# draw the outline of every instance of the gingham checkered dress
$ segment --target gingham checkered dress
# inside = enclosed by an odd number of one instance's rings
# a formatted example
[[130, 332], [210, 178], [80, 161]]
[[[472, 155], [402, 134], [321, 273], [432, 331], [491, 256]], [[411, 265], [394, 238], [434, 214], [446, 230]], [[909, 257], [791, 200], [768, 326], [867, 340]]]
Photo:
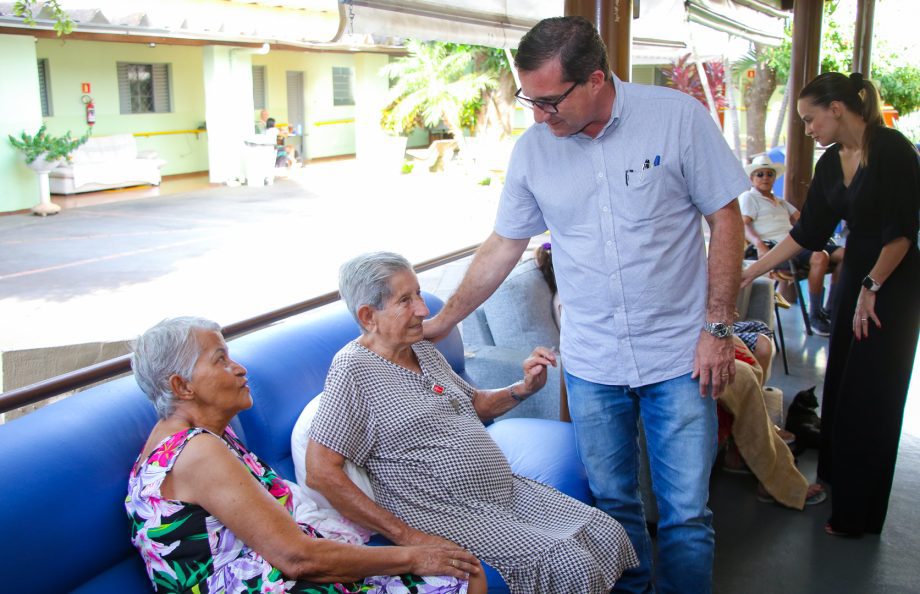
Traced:
[[413, 345], [423, 373], [417, 374], [375, 354], [354, 341], [345, 346], [334, 358], [326, 381], [324, 396], [311, 427], [310, 437], [368, 470], [377, 502], [416, 529], [444, 537], [462, 546], [499, 571], [513, 593], [607, 593], [624, 570], [639, 563], [623, 527], [607, 514], [571, 498], [550, 487], [513, 474], [505, 458], [480, 421], [472, 405], [473, 388], [454, 373], [442, 355], [426, 340]]

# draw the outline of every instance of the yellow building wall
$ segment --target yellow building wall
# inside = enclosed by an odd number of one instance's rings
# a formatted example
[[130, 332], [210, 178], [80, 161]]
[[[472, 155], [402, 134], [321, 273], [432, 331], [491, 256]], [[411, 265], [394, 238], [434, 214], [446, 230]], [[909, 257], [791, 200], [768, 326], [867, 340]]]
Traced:
[[[89, 83], [96, 110], [96, 122], [92, 133], [97, 136], [125, 133], [165, 132], [196, 129], [204, 123], [204, 88], [201, 47], [158, 44], [154, 47], [142, 44], [50, 39], [39, 39], [36, 45], [37, 58], [47, 58], [53, 116], [46, 118], [49, 129], [57, 134], [70, 130], [77, 136], [87, 129], [81, 87], [82, 83]], [[116, 66], [118, 62], [170, 64], [171, 111], [167, 113], [139, 114], [120, 114]], [[137, 138], [139, 150], [154, 150], [167, 162], [162, 171], [166, 175], [208, 170], [207, 134], [182, 133]]]
[[[209, 170], [208, 133], [169, 133], [203, 127], [206, 117], [204, 47], [157, 44], [152, 47], [147, 44], [41, 38], [22, 35], [0, 35], [0, 134], [0, 213], [21, 210], [38, 203], [38, 179], [23, 163], [17, 152], [4, 140], [7, 133], [36, 132], [44, 118], [50, 133], [81, 135], [87, 130], [82, 85], [88, 82], [97, 120], [91, 132], [96, 136], [124, 133], [154, 135], [137, 137], [139, 151], [154, 150], [167, 162], [163, 169], [164, 176]], [[279, 122], [288, 121], [286, 71], [304, 72], [305, 119], [305, 157], [309, 159], [357, 153], [356, 126], [379, 128], [379, 117], [360, 102], [379, 104], [389, 85], [380, 70], [390, 58], [383, 54], [362, 54], [359, 61], [353, 53], [273, 51], [266, 55], [251, 55], [252, 64], [266, 65], [266, 96], [268, 112]], [[170, 64], [171, 112], [149, 114], [120, 114], [116, 66], [118, 62]], [[332, 67], [351, 67], [355, 74], [354, 98], [358, 105], [333, 106]], [[51, 116], [41, 118], [37, 65], [37, 59], [47, 59]]]
[[[288, 123], [287, 86], [287, 71], [300, 71], [304, 73], [305, 119], [305, 151], [307, 160], [329, 156], [354, 154], [356, 150], [355, 129], [356, 106], [333, 106], [332, 67], [349, 67], [357, 75], [354, 55], [345, 53], [321, 53], [272, 50], [268, 55], [253, 55], [252, 65], [264, 65], [266, 69], [266, 105], [270, 116], [280, 123]], [[365, 56], [366, 60], [379, 62], [379, 68], [375, 69], [373, 76], [379, 77], [383, 91], [387, 88], [387, 81], [378, 71], [389, 61], [386, 55]], [[356, 102], [374, 99], [361, 96], [357, 89], [361, 86], [356, 79], [354, 97]], [[258, 113], [254, 113], [254, 120], [258, 118]]]

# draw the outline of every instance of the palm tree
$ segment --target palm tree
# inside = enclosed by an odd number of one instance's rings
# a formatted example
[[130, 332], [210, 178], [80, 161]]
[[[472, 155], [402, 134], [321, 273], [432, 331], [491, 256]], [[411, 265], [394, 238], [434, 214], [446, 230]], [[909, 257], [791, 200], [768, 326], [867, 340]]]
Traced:
[[[743, 102], [746, 109], [746, 149], [745, 154], [749, 157], [763, 152], [768, 148], [766, 144], [766, 119], [768, 104], [779, 82], [788, 76], [788, 64], [783, 67], [778, 67], [775, 57], [778, 50], [755, 43], [750, 51], [742, 58], [733, 64], [733, 85], [737, 81], [742, 90]], [[753, 71], [753, 77], [744, 81], [742, 76], [749, 71]], [[786, 102], [781, 107], [780, 120], [784, 117]], [[775, 145], [778, 139], [774, 138], [771, 144]], [[789, 98], [784, 96], [784, 103]]]
[[463, 114], [472, 104], [480, 101], [485, 90], [495, 88], [497, 80], [487, 72], [474, 71], [475, 51], [472, 47], [412, 40], [406, 45], [410, 55], [393, 61], [382, 70], [393, 82], [387, 105], [383, 111], [382, 124], [384, 128], [406, 134], [418, 125], [433, 127], [443, 122], [456, 140], [461, 151], [464, 147]]

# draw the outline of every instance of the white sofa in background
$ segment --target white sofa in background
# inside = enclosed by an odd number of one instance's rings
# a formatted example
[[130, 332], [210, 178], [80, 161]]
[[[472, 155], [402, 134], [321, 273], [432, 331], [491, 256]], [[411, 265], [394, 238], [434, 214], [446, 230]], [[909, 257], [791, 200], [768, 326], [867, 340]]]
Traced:
[[120, 134], [110, 136], [92, 137], [82, 146], [72, 153], [71, 159], [49, 173], [51, 194], [70, 194], [147, 184], [159, 185], [161, 181], [160, 168], [166, 163], [153, 151], [138, 152], [136, 140], [132, 134]]

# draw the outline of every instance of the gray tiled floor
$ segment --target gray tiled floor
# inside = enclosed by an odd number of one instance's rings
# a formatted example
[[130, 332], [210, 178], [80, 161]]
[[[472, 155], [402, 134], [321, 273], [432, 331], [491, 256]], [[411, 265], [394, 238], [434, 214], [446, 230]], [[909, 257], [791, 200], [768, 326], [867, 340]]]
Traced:
[[497, 188], [478, 185], [475, 178], [458, 174], [425, 175], [374, 174], [361, 169], [355, 160], [312, 164], [269, 187], [205, 187], [180, 194], [66, 209], [54, 217], [42, 218], [20, 214], [0, 218], [0, 352], [130, 338], [164, 317], [196, 313], [226, 325], [336, 289], [338, 266], [349, 257], [365, 251], [387, 249], [404, 254], [410, 261], [418, 262], [481, 242], [489, 233], [497, 202]]

